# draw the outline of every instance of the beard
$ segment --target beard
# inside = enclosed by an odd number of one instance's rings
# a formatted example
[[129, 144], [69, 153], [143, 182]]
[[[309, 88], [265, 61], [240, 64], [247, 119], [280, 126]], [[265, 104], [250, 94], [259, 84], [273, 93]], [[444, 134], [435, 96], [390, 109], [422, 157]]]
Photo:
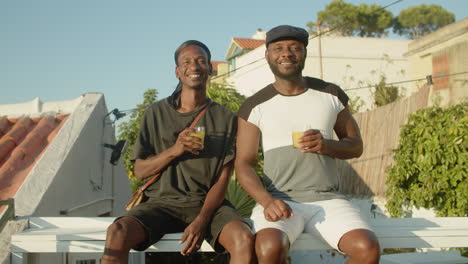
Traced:
[[289, 80], [293, 80], [297, 78], [302, 76], [302, 72], [304, 68], [305, 64], [303, 61], [298, 63], [295, 69], [291, 71], [286, 72], [281, 72], [277, 64], [276, 64], [272, 62], [268, 61], [269, 66], [274, 75], [282, 79]]

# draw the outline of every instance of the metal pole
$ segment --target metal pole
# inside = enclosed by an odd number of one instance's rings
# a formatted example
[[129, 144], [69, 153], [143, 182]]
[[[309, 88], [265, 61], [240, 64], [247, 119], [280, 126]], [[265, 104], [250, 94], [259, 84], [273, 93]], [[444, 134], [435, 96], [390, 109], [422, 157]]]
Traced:
[[320, 24], [321, 24], [319, 20], [317, 20], [316, 23], [317, 27], [318, 41], [318, 45], [319, 63], [320, 75], [320, 79], [323, 79], [323, 70], [322, 57], [321, 40], [321, 33]]

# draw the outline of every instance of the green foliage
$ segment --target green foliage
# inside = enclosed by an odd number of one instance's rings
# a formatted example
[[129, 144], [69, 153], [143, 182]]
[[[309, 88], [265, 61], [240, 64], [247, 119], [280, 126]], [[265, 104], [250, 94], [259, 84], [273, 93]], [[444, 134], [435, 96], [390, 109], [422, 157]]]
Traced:
[[[392, 13], [384, 9], [379, 5], [375, 4], [369, 5], [365, 4], [361, 4], [358, 6], [345, 2], [342, 0], [335, 0], [326, 6], [325, 10], [317, 12], [318, 21], [321, 21], [321, 26], [330, 30], [334, 28], [336, 32], [343, 36], [377, 37], [387, 36], [387, 29], [392, 26], [393, 17]], [[310, 21], [307, 25], [309, 32], [314, 33], [316, 30], [316, 24]]]
[[248, 195], [240, 185], [233, 174], [228, 185], [228, 189], [226, 199], [230, 201], [234, 206], [242, 217], [250, 217], [252, 210], [255, 205], [255, 201]]
[[130, 116], [130, 120], [123, 122], [119, 125], [120, 132], [118, 136], [119, 140], [127, 140], [127, 152], [122, 153], [122, 159], [124, 163], [128, 176], [131, 182], [131, 187], [133, 193], [142, 183], [141, 181], [138, 181], [134, 175], [134, 166], [131, 160], [131, 154], [134, 145], [136, 141], [142, 120], [145, 111], [148, 106], [153, 103], [157, 101], [157, 95], [158, 93], [156, 89], [148, 89], [144, 94], [144, 99], [142, 104], [138, 104], [135, 112], [134, 110]]
[[357, 8], [358, 10], [358, 14], [357, 18], [358, 20], [356, 32], [360, 37], [378, 37], [387, 36], [387, 29], [391, 27], [393, 22], [393, 17], [392, 13], [383, 8], [379, 5], [375, 4], [369, 5], [364, 4], [360, 4]]
[[387, 191], [386, 195], [388, 200], [386, 206], [392, 217], [404, 216], [407, 209], [413, 206], [434, 209], [438, 216], [453, 216], [464, 217], [468, 216], [468, 101], [445, 109], [434, 107], [418, 111], [410, 116], [407, 124], [401, 128], [399, 145], [394, 151], [394, 164], [388, 168]]
[[400, 35], [405, 35], [412, 39], [418, 39], [446, 25], [454, 22], [455, 18], [454, 14], [435, 4], [429, 5], [421, 4], [423, 5], [410, 7], [401, 11], [394, 21], [393, 31]]
[[383, 106], [387, 104], [391, 103], [401, 98], [399, 94], [399, 88], [395, 86], [387, 85], [386, 82], [386, 76], [381, 74], [379, 83], [375, 86], [375, 90], [373, 93], [374, 98], [374, 102], [377, 107]]
[[359, 113], [361, 109], [364, 105], [364, 101], [362, 100], [360, 96], [355, 96], [357, 97], [350, 97], [348, 104], [349, 109], [352, 114]]
[[207, 90], [207, 96], [218, 103], [224, 106], [230, 110], [235, 113], [239, 110], [240, 106], [245, 100], [245, 96], [240, 94], [231, 86], [225, 83], [221, 84], [216, 83], [212, 83]]

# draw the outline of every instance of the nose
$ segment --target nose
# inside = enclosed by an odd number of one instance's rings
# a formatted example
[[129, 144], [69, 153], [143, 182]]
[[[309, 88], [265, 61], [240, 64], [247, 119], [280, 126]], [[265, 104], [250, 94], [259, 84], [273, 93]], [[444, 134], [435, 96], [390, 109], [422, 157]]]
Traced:
[[286, 48], [282, 50], [281, 56], [284, 57], [290, 57], [294, 55], [294, 54], [290, 48]]
[[194, 60], [190, 62], [188, 66], [190, 69], [194, 69], [197, 70], [201, 68], [201, 66], [199, 62], [195, 60]]

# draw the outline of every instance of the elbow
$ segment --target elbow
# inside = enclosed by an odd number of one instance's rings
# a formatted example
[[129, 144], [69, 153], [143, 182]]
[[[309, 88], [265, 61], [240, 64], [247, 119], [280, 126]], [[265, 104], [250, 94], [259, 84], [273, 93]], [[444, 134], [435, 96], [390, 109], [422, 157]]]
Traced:
[[134, 164], [134, 170], [133, 168], [134, 175], [137, 180], [141, 181], [145, 178], [144, 176], [144, 172], [142, 170], [141, 165], [139, 160], [136, 160]]
[[357, 145], [356, 150], [354, 154], [355, 154], [353, 158], [359, 158], [363, 153], [363, 143], [361, 139], [360, 139]]
[[361, 155], [363, 154], [363, 149], [361, 146], [357, 151], [354, 158], [358, 158], [362, 156]]
[[137, 180], [141, 181], [145, 178], [141, 175], [143, 174], [136, 169], [134, 169], [134, 175]]

